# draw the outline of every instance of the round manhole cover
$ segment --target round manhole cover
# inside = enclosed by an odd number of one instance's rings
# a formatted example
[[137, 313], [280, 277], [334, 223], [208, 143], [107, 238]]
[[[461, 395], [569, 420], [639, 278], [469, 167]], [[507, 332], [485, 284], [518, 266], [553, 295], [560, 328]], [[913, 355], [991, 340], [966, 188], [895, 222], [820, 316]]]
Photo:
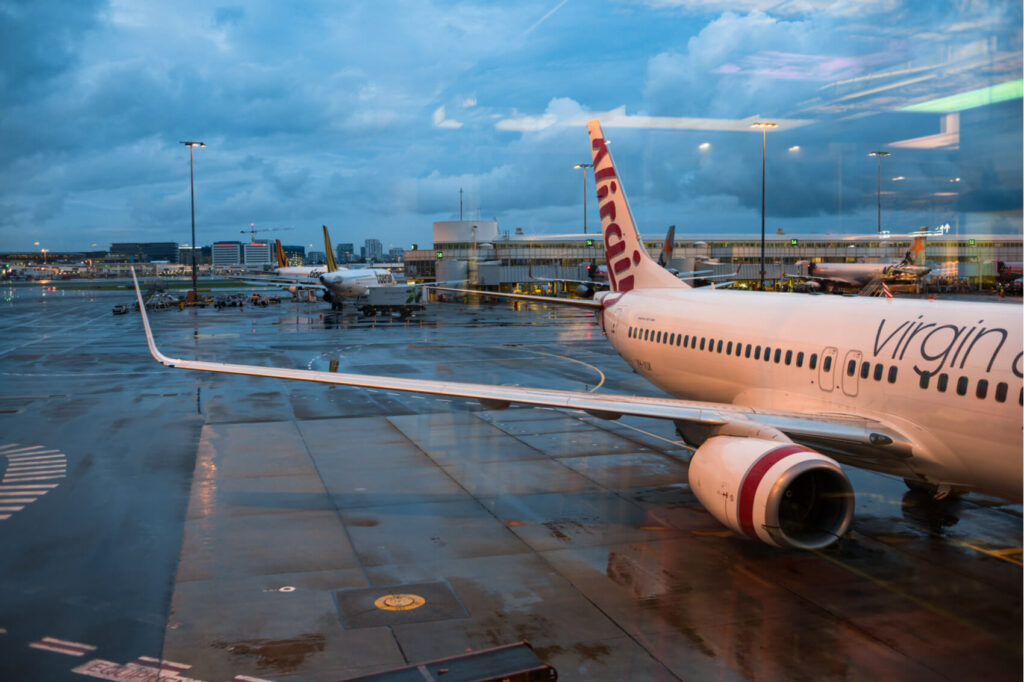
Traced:
[[374, 605], [378, 608], [383, 610], [398, 611], [410, 610], [418, 608], [425, 603], [425, 599], [416, 594], [400, 594], [397, 593], [385, 595], [375, 600]]

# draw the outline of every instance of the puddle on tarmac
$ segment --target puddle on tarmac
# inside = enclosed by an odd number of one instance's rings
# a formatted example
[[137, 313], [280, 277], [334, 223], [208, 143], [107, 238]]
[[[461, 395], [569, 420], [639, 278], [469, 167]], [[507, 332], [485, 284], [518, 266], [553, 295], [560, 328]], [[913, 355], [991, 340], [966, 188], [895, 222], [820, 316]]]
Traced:
[[325, 647], [325, 637], [319, 634], [303, 634], [297, 638], [284, 640], [272, 640], [258, 639], [231, 643], [221, 642], [213, 642], [212, 647], [223, 649], [236, 656], [253, 656], [257, 658], [257, 667], [262, 670], [271, 670], [277, 672], [294, 672], [308, 655], [323, 651]]

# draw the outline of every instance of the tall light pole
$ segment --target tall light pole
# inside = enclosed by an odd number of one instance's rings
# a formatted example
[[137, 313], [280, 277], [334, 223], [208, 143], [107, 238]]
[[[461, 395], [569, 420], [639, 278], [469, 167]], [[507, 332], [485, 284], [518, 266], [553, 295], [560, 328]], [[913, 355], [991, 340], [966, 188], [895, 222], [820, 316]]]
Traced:
[[770, 122], [760, 121], [752, 124], [752, 127], [761, 129], [762, 133], [762, 175], [761, 220], [760, 270], [760, 288], [763, 292], [765, 286], [764, 282], [766, 273], [765, 268], [765, 177], [766, 165], [765, 161], [766, 143], [766, 133], [767, 129], [774, 128], [777, 124]]
[[873, 151], [868, 154], [870, 156], [875, 156], [877, 160], [878, 173], [877, 178], [878, 185], [877, 194], [878, 200], [877, 204], [878, 208], [878, 218], [877, 229], [879, 236], [881, 233], [881, 206], [880, 197], [881, 189], [880, 182], [881, 174], [880, 170], [881, 166], [881, 159], [882, 157], [891, 155], [891, 153], [883, 151]]
[[580, 163], [574, 165], [574, 169], [583, 169], [583, 218], [584, 234], [587, 234], [587, 221], [586, 198], [587, 191], [586, 182], [586, 168], [593, 168], [593, 164], [578, 164]]
[[197, 275], [195, 250], [196, 246], [195, 233], [194, 187], [193, 150], [196, 147], [206, 147], [205, 143], [197, 141], [181, 141], [181, 143], [189, 148], [190, 168], [191, 219], [191, 265], [192, 281], [193, 303], [197, 302]]

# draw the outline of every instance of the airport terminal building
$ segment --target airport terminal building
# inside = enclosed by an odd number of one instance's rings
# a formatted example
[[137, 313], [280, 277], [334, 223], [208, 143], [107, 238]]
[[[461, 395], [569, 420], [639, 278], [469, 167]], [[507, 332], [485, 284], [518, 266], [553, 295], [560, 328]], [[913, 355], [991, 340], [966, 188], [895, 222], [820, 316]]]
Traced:
[[[587, 280], [588, 268], [605, 264], [601, 234], [527, 235], [517, 228], [513, 233], [500, 231], [496, 221], [445, 221], [433, 223], [433, 250], [419, 249], [405, 252], [406, 275], [411, 279], [445, 281], [468, 279], [486, 287], [508, 290], [529, 285], [536, 287], [548, 280]], [[773, 284], [806, 273], [807, 263], [899, 262], [910, 249], [915, 235], [865, 235], [809, 234], [770, 234], [765, 237], [765, 279]], [[957, 235], [940, 230], [928, 234], [925, 241], [925, 261], [932, 266], [932, 278], [993, 281], [998, 271], [998, 262], [1019, 263], [1022, 259], [1022, 235]], [[715, 275], [734, 274], [739, 282], [758, 281], [761, 246], [760, 234], [675, 234], [671, 267], [683, 272], [712, 270]], [[665, 235], [643, 235], [649, 254], [657, 260], [664, 243]]]

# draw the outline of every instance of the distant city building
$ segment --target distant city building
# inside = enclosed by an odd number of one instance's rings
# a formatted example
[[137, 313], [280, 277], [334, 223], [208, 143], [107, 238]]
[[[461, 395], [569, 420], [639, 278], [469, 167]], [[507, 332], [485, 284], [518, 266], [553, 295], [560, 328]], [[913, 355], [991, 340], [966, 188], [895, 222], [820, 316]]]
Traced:
[[301, 245], [281, 245], [288, 265], [302, 266], [305, 262], [305, 247]]
[[177, 242], [155, 242], [151, 243], [111, 243], [110, 254], [128, 260], [138, 262], [149, 262], [156, 261], [177, 262], [179, 248]]
[[359, 261], [363, 263], [366, 259], [366, 249], [365, 245], [359, 247]]
[[395, 248], [391, 248], [388, 253], [388, 262], [402, 262], [404, 259], [404, 249], [399, 247]]
[[383, 246], [381, 241], [373, 238], [365, 240], [365, 246], [364, 259], [379, 262], [383, 260]]
[[215, 243], [212, 248], [212, 262], [213, 266], [223, 266], [240, 265], [242, 256], [241, 243], [234, 240], [234, 242], [227, 242]]
[[306, 257], [306, 264], [311, 265], [321, 265], [326, 263], [326, 253], [322, 251], [309, 251]]
[[247, 266], [252, 265], [260, 266], [263, 265], [268, 265], [272, 263], [272, 258], [271, 249], [269, 243], [252, 242], [243, 245], [243, 250], [244, 262]]
[[335, 257], [339, 263], [346, 263], [354, 261], [355, 252], [353, 243], [338, 243], [335, 248]]
[[[177, 253], [176, 263], [191, 266], [192, 262], [192, 255], [193, 247], [187, 246], [179, 246]], [[204, 264], [209, 264], [211, 248], [208, 246], [195, 249], [195, 261], [197, 265]]]

